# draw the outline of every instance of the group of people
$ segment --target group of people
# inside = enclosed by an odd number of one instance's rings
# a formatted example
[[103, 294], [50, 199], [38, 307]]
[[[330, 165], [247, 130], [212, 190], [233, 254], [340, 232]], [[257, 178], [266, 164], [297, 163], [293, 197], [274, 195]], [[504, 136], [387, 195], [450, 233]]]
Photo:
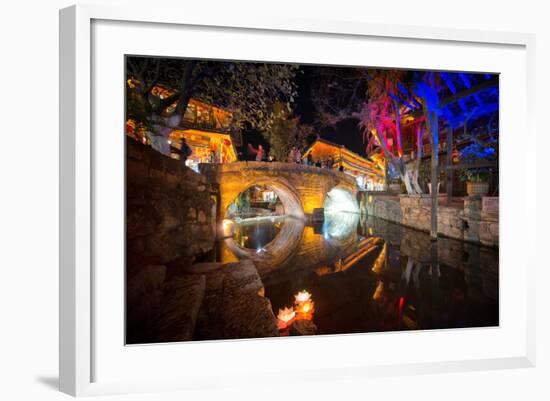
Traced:
[[301, 152], [299, 150], [296, 146], [293, 146], [291, 149], [287, 158], [287, 162], [290, 163], [294, 163], [301, 164], [302, 160]]
[[[320, 168], [333, 169], [335, 165], [334, 157], [330, 156], [326, 159], [320, 159], [314, 160], [313, 156], [310, 152], [305, 159], [303, 159], [299, 150], [294, 146], [289, 153], [287, 162], [294, 162], [298, 164], [302, 164], [311, 166], [315, 166]], [[340, 165], [338, 169], [340, 171], [344, 171], [344, 167]]]
[[[310, 152], [305, 159], [302, 159], [302, 155], [299, 149], [294, 145], [289, 152], [286, 161], [289, 163], [293, 163], [306, 165], [319, 167], [320, 168], [333, 169], [336, 163], [334, 159], [331, 155], [326, 159], [320, 159], [314, 160], [312, 155]], [[248, 155], [254, 155], [255, 161], [264, 161], [273, 162], [277, 161], [275, 157], [271, 155], [268, 156], [263, 146], [259, 143], [258, 148], [254, 148], [251, 144], [248, 144]], [[344, 168], [341, 164], [338, 168], [339, 171], [343, 172]]]
[[307, 157], [304, 164], [318, 167], [332, 169], [334, 165], [334, 159], [330, 155], [328, 159], [325, 159], [321, 160], [321, 159], [314, 160], [312, 155], [310, 152]]

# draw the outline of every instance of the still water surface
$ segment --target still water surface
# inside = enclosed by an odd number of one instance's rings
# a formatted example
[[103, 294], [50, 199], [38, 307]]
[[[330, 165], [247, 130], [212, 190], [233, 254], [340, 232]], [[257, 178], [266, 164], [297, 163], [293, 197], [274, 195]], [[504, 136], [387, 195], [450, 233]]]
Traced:
[[224, 257], [250, 257], [255, 260], [265, 286], [265, 296], [270, 299], [276, 316], [278, 310], [293, 304], [294, 296], [298, 291], [305, 290], [312, 294], [315, 310], [312, 320], [317, 327], [317, 334], [331, 334], [418, 329], [428, 329], [497, 326], [499, 322], [498, 297], [498, 250], [479, 246], [445, 238], [432, 242], [427, 234], [379, 219], [362, 217], [351, 213], [337, 213], [326, 216], [322, 225], [309, 226], [298, 220], [283, 217], [236, 224], [236, 238], [225, 242]]

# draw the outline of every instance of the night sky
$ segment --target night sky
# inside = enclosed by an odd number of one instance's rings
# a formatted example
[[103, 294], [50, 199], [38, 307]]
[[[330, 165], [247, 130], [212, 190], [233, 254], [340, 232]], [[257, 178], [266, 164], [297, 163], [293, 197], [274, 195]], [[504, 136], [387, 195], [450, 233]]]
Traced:
[[[345, 120], [333, 127], [320, 127], [316, 118], [316, 110], [312, 100], [312, 88], [314, 81], [319, 69], [325, 69], [331, 67], [319, 66], [300, 66], [300, 72], [296, 77], [296, 81], [298, 95], [295, 106], [295, 114], [299, 116], [302, 123], [314, 126], [314, 132], [322, 138], [335, 143], [344, 145], [347, 148], [361, 155], [366, 156], [361, 132], [358, 126], [358, 121], [354, 119]], [[259, 132], [251, 131], [245, 131], [243, 134], [243, 150], [249, 143], [255, 146], [261, 144], [269, 150], [269, 146], [265, 140]], [[316, 137], [315, 134], [308, 139], [308, 145], [315, 141]]]
[[[361, 132], [358, 127], [358, 121], [355, 119], [350, 119], [340, 123], [335, 127], [328, 127], [320, 128], [318, 132], [322, 139], [326, 139], [332, 142], [344, 145], [349, 149], [359, 154], [364, 155], [365, 146], [363, 144]], [[300, 116], [303, 123], [315, 125], [315, 117], [316, 111], [311, 99], [312, 94], [311, 91], [313, 77], [316, 75], [316, 70], [329, 68], [331, 67], [311, 66], [304, 66], [300, 69], [303, 73], [298, 74], [297, 80], [298, 92], [298, 98], [296, 108], [296, 113]]]

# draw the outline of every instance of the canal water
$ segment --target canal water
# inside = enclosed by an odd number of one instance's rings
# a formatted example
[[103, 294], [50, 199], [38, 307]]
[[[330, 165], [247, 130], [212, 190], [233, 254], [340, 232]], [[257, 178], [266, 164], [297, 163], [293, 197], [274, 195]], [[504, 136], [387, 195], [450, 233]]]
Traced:
[[316, 334], [330, 334], [406, 330], [499, 326], [498, 250], [442, 237], [436, 242], [431, 241], [428, 234], [382, 220], [351, 213], [333, 213], [325, 216], [325, 221], [318, 225], [306, 225], [301, 221], [288, 217], [266, 218], [236, 223], [234, 238], [226, 242], [223, 254], [226, 261], [246, 257], [254, 259], [265, 286], [265, 296], [270, 299], [275, 315], [283, 308], [293, 306], [295, 294], [304, 290], [310, 293], [314, 304], [314, 312], [310, 317], [316, 328]]

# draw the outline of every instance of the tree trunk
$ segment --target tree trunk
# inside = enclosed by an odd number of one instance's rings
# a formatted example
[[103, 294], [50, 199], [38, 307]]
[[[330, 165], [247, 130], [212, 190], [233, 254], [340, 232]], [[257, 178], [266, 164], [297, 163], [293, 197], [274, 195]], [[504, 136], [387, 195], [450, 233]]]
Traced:
[[438, 193], [437, 189], [438, 179], [438, 147], [439, 143], [438, 138], [438, 119], [437, 112], [430, 112], [430, 128], [431, 136], [430, 134], [431, 142], [431, 183], [432, 187], [431, 196], [431, 224], [430, 235], [432, 239], [437, 239], [438, 219]]
[[424, 193], [418, 182], [419, 176], [419, 172], [422, 159], [423, 151], [423, 128], [421, 124], [417, 127], [417, 139], [416, 137], [417, 153], [416, 160], [413, 168], [411, 180], [416, 193], [420, 194]]
[[[402, 157], [397, 158], [391, 153], [387, 147], [384, 139], [377, 129], [373, 129], [371, 132], [375, 135], [379, 143], [383, 150], [385, 156], [388, 161], [388, 165], [392, 165], [397, 171], [402, 181], [405, 185], [408, 194], [415, 194], [416, 192], [411, 182], [409, 175], [407, 174], [405, 164]], [[386, 183], [387, 181], [387, 173], [386, 175]], [[388, 170], [386, 167], [386, 173]]]
[[446, 150], [446, 164], [447, 168], [445, 172], [446, 182], [447, 206], [451, 203], [452, 199], [453, 187], [453, 170], [449, 168], [452, 164], [452, 148], [453, 134], [453, 130], [450, 124], [447, 125]]
[[418, 170], [416, 170], [412, 172], [410, 180], [413, 187], [415, 193], [418, 194], [422, 194], [423, 192], [422, 188], [420, 186], [418, 181], [419, 177], [419, 173]]
[[400, 177], [403, 182], [404, 182], [407, 192], [408, 195], [413, 194], [416, 192], [411, 182], [410, 176], [406, 170], [404, 173], [405, 174], [400, 174]]
[[398, 156], [401, 157], [403, 156], [402, 151], [402, 147], [401, 126], [401, 117], [399, 108], [399, 104], [395, 101], [394, 102], [395, 116], [396, 138], [397, 140]]

